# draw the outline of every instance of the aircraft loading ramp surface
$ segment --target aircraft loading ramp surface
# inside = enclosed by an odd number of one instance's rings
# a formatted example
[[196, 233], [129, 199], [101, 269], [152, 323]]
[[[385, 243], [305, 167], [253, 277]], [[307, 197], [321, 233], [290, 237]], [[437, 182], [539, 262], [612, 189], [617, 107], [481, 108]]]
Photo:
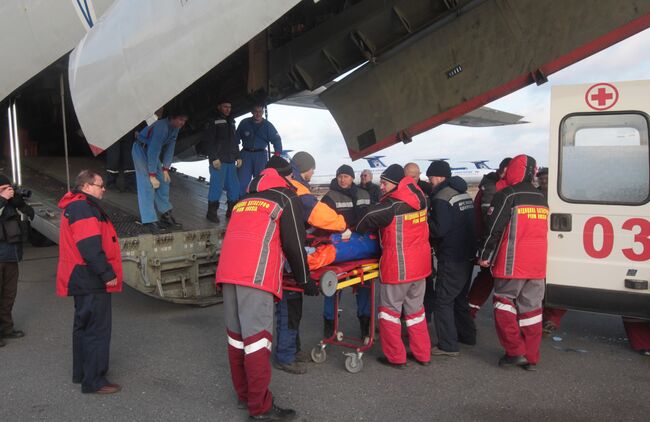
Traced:
[[[170, 196], [176, 220], [183, 225], [182, 229], [154, 236], [148, 233], [139, 222], [137, 194], [112, 191], [106, 192], [102, 205], [116, 227], [122, 253], [125, 283], [146, 294], [178, 303], [206, 305], [220, 302], [221, 298], [217, 294], [214, 283], [214, 275], [225, 228], [225, 222], [217, 225], [205, 220], [208, 184], [178, 173], [172, 173]], [[65, 162], [64, 157], [29, 157], [24, 159], [23, 175], [24, 187], [33, 191], [30, 201], [36, 214], [32, 227], [53, 241], [58, 242], [61, 213], [57, 203], [67, 190]], [[92, 158], [70, 158], [70, 173], [72, 180], [82, 169], [91, 168], [105, 174], [102, 162]]]

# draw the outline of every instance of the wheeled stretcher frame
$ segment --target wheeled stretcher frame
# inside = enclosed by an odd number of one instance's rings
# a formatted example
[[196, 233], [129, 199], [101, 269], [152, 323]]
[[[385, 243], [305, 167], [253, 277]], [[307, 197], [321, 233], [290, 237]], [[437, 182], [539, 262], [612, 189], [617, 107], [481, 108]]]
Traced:
[[[310, 273], [311, 279], [317, 282], [323, 295], [329, 297], [335, 296], [334, 309], [335, 309], [333, 333], [331, 337], [322, 339], [311, 351], [311, 359], [317, 363], [324, 363], [327, 357], [326, 350], [327, 345], [334, 345], [355, 350], [346, 353], [345, 368], [349, 373], [359, 373], [363, 367], [363, 354], [372, 347], [374, 340], [376, 313], [375, 308], [375, 289], [374, 280], [379, 278], [378, 259], [365, 259], [330, 265], [315, 270]], [[360, 288], [370, 289], [371, 313], [370, 318], [369, 335], [364, 338], [346, 336], [339, 328], [339, 314], [338, 310], [339, 298], [338, 291], [356, 285]], [[290, 291], [302, 291], [289, 276], [285, 276], [283, 289]]]

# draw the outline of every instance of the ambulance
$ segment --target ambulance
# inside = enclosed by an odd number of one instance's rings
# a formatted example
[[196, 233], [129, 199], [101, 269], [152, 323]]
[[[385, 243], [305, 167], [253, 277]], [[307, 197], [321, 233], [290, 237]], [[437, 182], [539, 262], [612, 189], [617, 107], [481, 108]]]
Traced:
[[546, 304], [556, 307], [650, 319], [650, 153], [649, 149], [650, 103], [650, 81], [617, 82], [553, 87], [551, 99], [549, 180], [548, 198], [550, 210]]

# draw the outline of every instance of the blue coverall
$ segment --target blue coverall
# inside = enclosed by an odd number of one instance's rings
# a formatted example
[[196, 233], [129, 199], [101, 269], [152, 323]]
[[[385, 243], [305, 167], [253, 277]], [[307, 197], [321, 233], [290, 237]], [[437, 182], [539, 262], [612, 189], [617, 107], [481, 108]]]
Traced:
[[[163, 170], [171, 168], [175, 145], [179, 130], [171, 125], [168, 117], [157, 121], [139, 132], [138, 138], [134, 143], [132, 149], [133, 160], [136, 174], [138, 201], [142, 224], [157, 222], [156, 208], [161, 214], [173, 209], [169, 199], [169, 184], [164, 181]], [[154, 190], [149, 179], [150, 176], [156, 176], [160, 183], [160, 187]]]
[[248, 185], [253, 178], [258, 176], [265, 166], [268, 160], [266, 149], [268, 144], [272, 144], [275, 153], [282, 153], [282, 147], [281, 138], [276, 129], [268, 120], [264, 119], [259, 123], [256, 123], [252, 117], [250, 117], [242, 120], [237, 129], [237, 138], [241, 141], [242, 145], [241, 158], [243, 162], [241, 167], [238, 172], [241, 192], [241, 196], [245, 195]]

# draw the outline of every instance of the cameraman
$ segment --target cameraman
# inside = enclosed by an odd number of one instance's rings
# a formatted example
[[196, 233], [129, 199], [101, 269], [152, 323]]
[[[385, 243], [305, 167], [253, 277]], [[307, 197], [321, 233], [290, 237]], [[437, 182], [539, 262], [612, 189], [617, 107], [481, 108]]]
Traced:
[[22, 248], [23, 230], [21, 226], [21, 213], [28, 215], [31, 220], [34, 216], [34, 210], [25, 203], [22, 192], [16, 194], [8, 178], [0, 173], [0, 347], [6, 346], [3, 339], [24, 337], [24, 332], [15, 330], [11, 314], [17, 293], [18, 273], [18, 263], [22, 258]]

